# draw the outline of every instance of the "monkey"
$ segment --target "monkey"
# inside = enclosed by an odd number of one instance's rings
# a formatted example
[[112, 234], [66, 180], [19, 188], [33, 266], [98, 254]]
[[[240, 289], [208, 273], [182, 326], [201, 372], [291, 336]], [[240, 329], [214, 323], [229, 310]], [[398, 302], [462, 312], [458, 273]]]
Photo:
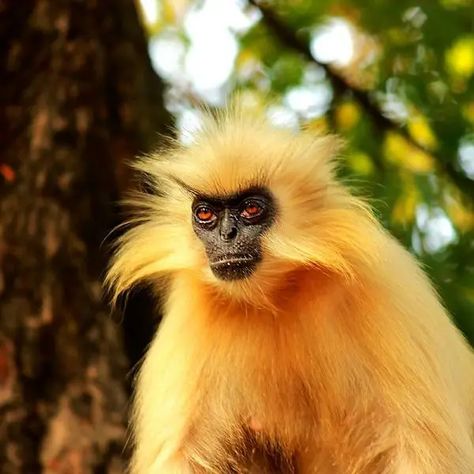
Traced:
[[472, 349], [451, 320], [430, 281], [414, 257], [381, 226], [366, 200], [356, 195], [336, 174], [342, 141], [336, 136], [289, 130], [271, 125], [264, 113], [250, 113], [241, 105], [233, 105], [216, 114], [207, 114], [202, 127], [190, 144], [171, 143], [167, 149], [137, 160], [134, 166], [153, 193], [136, 194], [129, 202], [135, 209], [130, 228], [119, 240], [106, 279], [115, 299], [138, 283], [147, 282], [158, 293], [166, 292], [162, 322], [147, 352], [137, 378], [132, 417], [134, 448], [130, 470], [134, 474], [231, 473], [361, 474], [474, 474], [473, 420], [474, 416], [474, 363]]

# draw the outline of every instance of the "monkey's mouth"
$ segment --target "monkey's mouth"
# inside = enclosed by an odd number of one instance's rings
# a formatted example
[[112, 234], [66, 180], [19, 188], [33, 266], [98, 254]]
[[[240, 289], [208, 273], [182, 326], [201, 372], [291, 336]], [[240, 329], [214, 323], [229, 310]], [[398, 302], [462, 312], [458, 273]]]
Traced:
[[249, 277], [254, 271], [260, 259], [258, 256], [244, 255], [246, 256], [236, 255], [228, 255], [216, 260], [210, 262], [210, 267], [215, 276], [220, 279], [225, 281], [229, 281], [243, 279]]

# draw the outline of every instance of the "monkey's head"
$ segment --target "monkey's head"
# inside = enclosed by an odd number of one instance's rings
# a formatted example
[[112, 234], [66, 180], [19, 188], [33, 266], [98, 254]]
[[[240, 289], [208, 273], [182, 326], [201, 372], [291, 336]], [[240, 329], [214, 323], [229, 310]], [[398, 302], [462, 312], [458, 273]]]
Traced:
[[338, 138], [308, 132], [294, 133], [288, 130], [273, 128], [264, 118], [246, 115], [237, 106], [215, 117], [209, 117], [191, 145], [172, 144], [165, 152], [144, 158], [136, 165], [152, 192], [135, 195], [131, 202], [137, 208], [131, 222], [137, 224], [121, 238], [108, 277], [109, 282], [119, 294], [140, 280], [156, 280], [181, 273], [232, 295], [249, 299], [278, 289], [295, 269], [312, 267], [351, 278], [355, 261], [366, 259], [371, 251], [361, 237], [370, 226], [371, 216], [365, 205], [351, 195], [334, 177], [334, 159], [339, 148]]

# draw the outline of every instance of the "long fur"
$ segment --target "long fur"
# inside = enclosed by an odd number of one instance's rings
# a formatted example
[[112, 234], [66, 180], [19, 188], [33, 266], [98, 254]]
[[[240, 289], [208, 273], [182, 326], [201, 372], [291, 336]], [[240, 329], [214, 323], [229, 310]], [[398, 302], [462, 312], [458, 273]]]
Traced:
[[[331, 136], [317, 136], [272, 128], [261, 116], [250, 116], [237, 106], [210, 118], [190, 146], [173, 145], [161, 155], [152, 155], [138, 162], [143, 178], [157, 193], [135, 196], [135, 226], [121, 238], [106, 281], [117, 296], [142, 280], [151, 282], [159, 292], [166, 281], [168, 294], [163, 321], [145, 359], [137, 381], [133, 420], [135, 452], [131, 468], [133, 474], [254, 472], [246, 457], [250, 438], [265, 451], [276, 450], [287, 463], [287, 472], [333, 474], [474, 474], [474, 452], [472, 434], [474, 411], [473, 353], [447, 315], [428, 280], [411, 256], [377, 223], [366, 204], [349, 193], [333, 176], [339, 141]], [[217, 280], [209, 269], [204, 249], [191, 228], [191, 204], [195, 193], [227, 195], [254, 185], [266, 186], [277, 199], [278, 219], [263, 238], [264, 258], [254, 275], [244, 281], [226, 282]]]

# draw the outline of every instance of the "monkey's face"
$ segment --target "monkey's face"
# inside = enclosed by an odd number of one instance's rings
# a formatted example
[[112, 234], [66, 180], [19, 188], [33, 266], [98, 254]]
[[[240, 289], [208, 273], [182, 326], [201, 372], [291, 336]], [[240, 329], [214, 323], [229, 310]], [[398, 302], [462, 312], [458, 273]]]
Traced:
[[231, 196], [220, 197], [210, 196], [199, 196], [195, 198], [192, 208], [194, 231], [204, 245], [211, 270], [218, 279], [229, 281], [247, 278], [254, 272], [262, 258], [261, 238], [264, 233], [272, 224], [275, 218], [276, 210], [274, 199], [266, 189], [258, 188], [253, 188]]

